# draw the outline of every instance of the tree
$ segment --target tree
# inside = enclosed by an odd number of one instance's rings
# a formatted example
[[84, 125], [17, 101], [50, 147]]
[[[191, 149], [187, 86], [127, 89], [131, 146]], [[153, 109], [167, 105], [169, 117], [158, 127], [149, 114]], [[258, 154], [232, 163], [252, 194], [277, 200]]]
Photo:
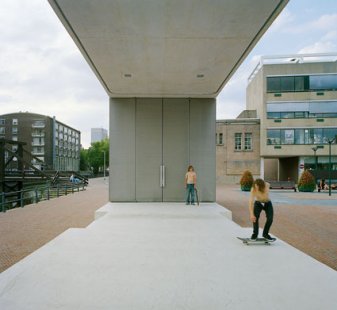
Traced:
[[245, 170], [247, 171], [244, 171], [242, 176], [240, 180], [241, 190], [244, 191], [250, 191], [253, 183], [254, 181], [252, 174], [249, 170]]
[[305, 170], [301, 175], [299, 180], [298, 183], [298, 190], [301, 192], [312, 192], [315, 190], [316, 186], [315, 178], [313, 176], [308, 170]]
[[81, 149], [80, 152], [80, 171], [85, 171], [89, 169], [88, 154], [88, 149]]
[[105, 163], [107, 168], [109, 164], [109, 141], [110, 140], [106, 139], [104, 140], [92, 143], [87, 152], [88, 152], [88, 161], [89, 165], [92, 169], [94, 174], [96, 175], [99, 171], [103, 169], [104, 165], [104, 151], [105, 153]]

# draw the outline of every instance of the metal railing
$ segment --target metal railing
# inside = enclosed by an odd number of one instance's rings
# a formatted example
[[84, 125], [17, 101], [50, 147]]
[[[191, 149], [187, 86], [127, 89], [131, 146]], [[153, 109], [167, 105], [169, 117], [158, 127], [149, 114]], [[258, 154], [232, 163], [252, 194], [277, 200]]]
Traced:
[[6, 212], [7, 210], [19, 207], [23, 207], [29, 204], [35, 204], [42, 201], [48, 200], [62, 196], [85, 190], [86, 183], [60, 183], [62, 184], [39, 186], [33, 188], [29, 188], [18, 191], [8, 192], [0, 192], [0, 212]]

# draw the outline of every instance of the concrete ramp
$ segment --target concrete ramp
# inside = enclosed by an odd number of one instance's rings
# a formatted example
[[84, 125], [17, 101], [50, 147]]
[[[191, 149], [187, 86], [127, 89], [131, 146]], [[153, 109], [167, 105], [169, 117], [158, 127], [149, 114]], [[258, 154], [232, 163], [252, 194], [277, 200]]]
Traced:
[[230, 212], [216, 204], [203, 204], [199, 207], [176, 203], [126, 204], [109, 203], [97, 211], [96, 220], [85, 229], [70, 229], [17, 264], [0, 274], [0, 309], [12, 310], [27, 309], [158, 309], [285, 309], [336, 309], [337, 273], [333, 270], [280, 240], [269, 246], [259, 245], [244, 246], [236, 237], [250, 235], [252, 229], [244, 229], [232, 222]]

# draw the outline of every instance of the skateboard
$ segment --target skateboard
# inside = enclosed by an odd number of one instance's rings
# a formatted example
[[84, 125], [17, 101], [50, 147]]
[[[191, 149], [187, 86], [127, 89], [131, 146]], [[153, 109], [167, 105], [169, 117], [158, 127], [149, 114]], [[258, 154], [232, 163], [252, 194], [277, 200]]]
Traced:
[[249, 238], [246, 238], [236, 237], [240, 240], [245, 244], [247, 245], [252, 244], [264, 244], [269, 245], [274, 242], [277, 240], [275, 239], [271, 240], [267, 240], [263, 238], [258, 238], [255, 240], [253, 240]]
[[199, 207], [199, 201], [198, 192], [196, 188], [195, 187], [195, 192], [197, 204]]

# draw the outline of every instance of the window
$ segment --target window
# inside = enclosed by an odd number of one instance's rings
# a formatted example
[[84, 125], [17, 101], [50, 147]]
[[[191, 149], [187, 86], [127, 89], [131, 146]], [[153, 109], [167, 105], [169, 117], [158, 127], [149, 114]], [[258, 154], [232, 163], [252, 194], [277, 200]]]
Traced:
[[0, 127], [0, 134], [5, 134], [5, 127]]
[[329, 118], [333, 118], [337, 117], [337, 100], [332, 100], [330, 101], [318, 101], [284, 102], [267, 102], [266, 109], [267, 107], [267, 118], [271, 119], [280, 118], [284, 119], [289, 118], [315, 118], [320, 117]]
[[241, 150], [242, 147], [241, 146], [242, 134], [240, 133], [235, 133], [235, 150]]
[[17, 134], [18, 132], [18, 128], [16, 127], [12, 127], [12, 134]]
[[18, 141], [18, 137], [16, 136], [12, 136], [12, 140], [14, 141]]
[[12, 125], [18, 125], [18, 119], [13, 119], [12, 121]]
[[311, 145], [316, 144], [328, 144], [328, 141], [336, 137], [337, 137], [337, 128], [319, 128], [301, 129], [303, 128], [295, 129], [290, 128], [288, 129], [267, 129], [267, 145], [284, 144], [307, 144]]
[[278, 92], [296, 92], [307, 91], [330, 90], [337, 90], [337, 74], [319, 74], [321, 75], [289, 76], [285, 76], [267, 77], [267, 92], [275, 93]]
[[6, 121], [5, 119], [0, 119], [0, 125], [5, 125]]
[[247, 150], [252, 150], [252, 133], [245, 133], [245, 138], [244, 149]]
[[289, 129], [285, 130], [281, 130], [281, 144], [294, 144], [294, 130], [292, 129]]
[[33, 128], [44, 128], [45, 126], [45, 121], [43, 120], [35, 120], [32, 125]]
[[280, 130], [267, 130], [267, 144], [270, 145], [280, 144], [281, 140], [280, 135]]
[[337, 75], [335, 74], [331, 74], [327, 75], [313, 75], [309, 77], [310, 90], [336, 90], [337, 88]]
[[219, 133], [219, 144], [223, 144], [223, 133]]

